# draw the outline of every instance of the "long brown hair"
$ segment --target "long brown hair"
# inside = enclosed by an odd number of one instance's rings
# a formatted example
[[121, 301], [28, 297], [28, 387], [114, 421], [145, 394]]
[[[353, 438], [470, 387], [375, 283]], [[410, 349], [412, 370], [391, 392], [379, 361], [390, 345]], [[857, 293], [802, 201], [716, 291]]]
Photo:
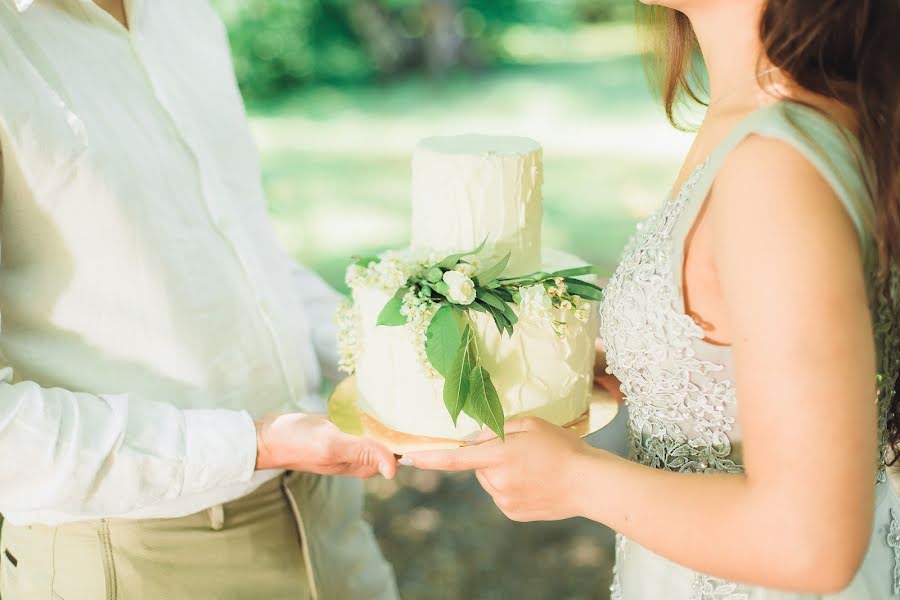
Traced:
[[[758, 31], [765, 58], [802, 89], [836, 101], [852, 110], [856, 118], [856, 133], [869, 173], [869, 193], [876, 211], [873, 226], [877, 250], [873, 306], [878, 325], [876, 336], [879, 345], [879, 392], [882, 409], [881, 424], [889, 449], [900, 448], [900, 380], [900, 332], [892, 329], [900, 327], [900, 211], [900, 36], [900, 1], [891, 0], [767, 0]], [[705, 85], [701, 74], [698, 42], [687, 16], [677, 10], [637, 3], [637, 16], [648, 45], [645, 64], [661, 98], [667, 117], [676, 127], [684, 128], [675, 110], [689, 103], [707, 104]], [[888, 462], [896, 462], [897, 452], [887, 452]]]

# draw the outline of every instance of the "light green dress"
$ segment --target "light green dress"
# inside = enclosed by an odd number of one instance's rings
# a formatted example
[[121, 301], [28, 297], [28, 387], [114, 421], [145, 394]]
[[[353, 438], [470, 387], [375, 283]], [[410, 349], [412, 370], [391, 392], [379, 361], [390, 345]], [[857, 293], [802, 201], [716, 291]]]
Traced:
[[[870, 228], [872, 208], [857, 159], [857, 142], [814, 110], [782, 102], [750, 114], [688, 179], [680, 191], [639, 227], [606, 291], [601, 311], [601, 334], [607, 350], [609, 370], [621, 381], [629, 409], [630, 459], [655, 468], [685, 472], [742, 471], [742, 435], [738, 414], [732, 349], [704, 342], [704, 331], [685, 313], [682, 276], [684, 242], [726, 155], [751, 133], [786, 141], [800, 151], [811, 161], [843, 201], [861, 237], [868, 273], [874, 260]], [[807, 600], [821, 596], [784, 593], [724, 581], [681, 567], [624, 537], [618, 535], [612, 600]], [[880, 464], [880, 457], [872, 456], [872, 484], [876, 486], [873, 535], [863, 565], [849, 588], [828, 598], [847, 600], [876, 600], [900, 596], [900, 503]], [[879, 429], [883, 432], [889, 391], [897, 377], [898, 341], [897, 325], [892, 319], [900, 293], [891, 300], [870, 291], [881, 368], [879, 397], [880, 415]], [[713, 545], [727, 531], [697, 531]], [[900, 279], [895, 268], [893, 281], [895, 293]]]

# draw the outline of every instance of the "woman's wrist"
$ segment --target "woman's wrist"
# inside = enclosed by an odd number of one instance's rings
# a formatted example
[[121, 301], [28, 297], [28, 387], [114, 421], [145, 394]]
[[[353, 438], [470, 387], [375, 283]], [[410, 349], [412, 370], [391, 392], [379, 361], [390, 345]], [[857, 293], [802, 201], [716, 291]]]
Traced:
[[620, 462], [628, 462], [612, 453], [585, 445], [586, 447], [575, 455], [571, 462], [568, 475], [570, 495], [574, 503], [572, 515], [582, 517], [605, 524], [606, 507], [611, 494], [619, 493], [617, 486], [612, 485], [611, 470], [616, 470]]

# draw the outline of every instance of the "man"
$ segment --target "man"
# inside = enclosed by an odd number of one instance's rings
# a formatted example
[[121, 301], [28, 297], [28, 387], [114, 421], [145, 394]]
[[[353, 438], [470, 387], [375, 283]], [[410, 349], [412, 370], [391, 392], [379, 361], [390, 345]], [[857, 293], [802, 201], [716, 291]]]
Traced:
[[2, 157], [0, 212], [0, 511], [5, 515], [0, 556], [0, 593], [5, 600], [32, 598], [99, 599], [396, 598], [394, 579], [363, 519], [360, 481], [320, 475], [394, 476], [395, 457], [379, 444], [342, 434], [318, 412], [321, 373], [337, 375], [331, 315], [337, 294], [287, 258], [277, 244], [265, 212], [258, 162], [234, 79], [224, 27], [204, 0], [0, 0], [0, 150]]

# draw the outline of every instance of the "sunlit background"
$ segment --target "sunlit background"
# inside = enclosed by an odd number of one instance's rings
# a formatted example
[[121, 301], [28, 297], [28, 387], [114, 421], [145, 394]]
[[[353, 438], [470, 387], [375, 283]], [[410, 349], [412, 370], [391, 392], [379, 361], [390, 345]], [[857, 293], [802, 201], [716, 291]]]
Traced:
[[[665, 198], [690, 139], [669, 126], [647, 88], [632, 20], [632, 0], [214, 0], [229, 28], [236, 70], [263, 160], [263, 175], [271, 214], [285, 248], [344, 291], [343, 270], [351, 255], [404, 246], [409, 240], [411, 151], [420, 138], [438, 134], [483, 133], [523, 135], [539, 140], [545, 150], [544, 243], [612, 268], [635, 223]], [[405, 469], [396, 481], [370, 481], [368, 512], [387, 557], [394, 563], [404, 599], [607, 598], [612, 565], [612, 534], [607, 528], [582, 520], [532, 524], [508, 523], [470, 475], [445, 476]]]

